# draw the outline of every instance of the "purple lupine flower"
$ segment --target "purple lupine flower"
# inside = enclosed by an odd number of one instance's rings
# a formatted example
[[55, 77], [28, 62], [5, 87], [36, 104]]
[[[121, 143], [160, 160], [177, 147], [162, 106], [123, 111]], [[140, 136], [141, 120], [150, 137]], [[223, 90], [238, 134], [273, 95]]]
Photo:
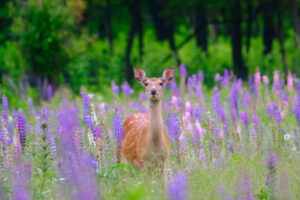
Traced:
[[242, 100], [242, 104], [241, 102], [243, 108], [246, 108], [250, 106], [251, 104], [251, 97], [247, 89], [244, 89], [242, 93], [241, 100]]
[[281, 112], [279, 106], [277, 104], [273, 103], [269, 105], [267, 111], [271, 118], [275, 119], [277, 124], [280, 125], [282, 120]]
[[243, 87], [243, 80], [240, 78], [238, 78], [236, 82], [236, 86], [238, 91], [242, 89]]
[[81, 92], [83, 107], [83, 119], [86, 126], [90, 128], [90, 126], [91, 128], [93, 124], [92, 122], [92, 118], [90, 113], [91, 111], [91, 104], [92, 96], [87, 95], [84, 89], [82, 88], [81, 87]]
[[184, 134], [181, 134], [179, 138], [180, 144], [180, 151], [181, 151], [183, 156], [186, 156], [186, 138]]
[[35, 111], [34, 107], [33, 102], [31, 98], [28, 98], [27, 101], [28, 106], [28, 110], [30, 114], [34, 115], [35, 112], [34, 109]]
[[117, 143], [121, 143], [123, 140], [123, 130], [122, 123], [121, 114], [116, 108], [114, 113], [113, 120], [113, 126], [115, 139]]
[[119, 93], [119, 88], [115, 83], [115, 81], [112, 81], [111, 84], [111, 88], [114, 96], [117, 97]]
[[238, 100], [239, 96], [237, 86], [235, 83], [234, 86], [232, 88], [230, 95], [231, 106], [232, 108], [236, 113], [237, 115], [239, 111], [238, 106]]
[[103, 127], [101, 126], [95, 126], [92, 131], [94, 140], [95, 142], [97, 138], [102, 136], [103, 134]]
[[224, 72], [223, 76], [223, 80], [221, 82], [221, 86], [224, 87], [225, 87], [225, 86], [229, 88], [230, 86], [230, 74], [228, 69], [225, 69]]
[[293, 92], [293, 76], [291, 72], [291, 71], [288, 72], [287, 81], [288, 91], [291, 92]]
[[269, 79], [265, 74], [262, 78], [263, 81], [265, 85], [268, 85], [269, 83]]
[[259, 118], [256, 112], [256, 110], [253, 110], [253, 115], [252, 113], [253, 121], [252, 119], [253, 127], [254, 129], [255, 127], [256, 131], [257, 131], [259, 127]]
[[198, 74], [198, 80], [200, 84], [202, 84], [204, 79], [204, 76], [203, 71], [199, 71]]
[[251, 189], [251, 185], [250, 176], [246, 176], [248, 177], [244, 177], [241, 181], [241, 182], [237, 184], [237, 188], [236, 188], [238, 196], [237, 200], [253, 200], [257, 199], [253, 196]]
[[267, 178], [266, 183], [267, 186], [274, 187], [274, 186], [276, 179], [276, 166], [275, 166], [278, 160], [277, 156], [275, 154], [271, 153], [272, 154], [268, 154], [266, 164], [266, 166], [268, 170]]
[[1, 119], [1, 116], [0, 119], [0, 142], [4, 145], [2, 146], [6, 146], [6, 137], [5, 132], [3, 128], [3, 123]]
[[173, 79], [169, 82], [169, 86], [173, 95], [180, 95], [180, 91], [178, 87], [177, 86], [176, 81], [175, 83], [175, 79]]
[[8, 120], [9, 112], [8, 101], [6, 96], [4, 94], [2, 97], [2, 110], [3, 108], [2, 112], [2, 116], [6, 121]]
[[255, 94], [256, 92], [256, 85], [255, 87], [254, 77], [251, 75], [249, 75], [248, 80], [249, 90], [251, 94]]
[[130, 96], [134, 91], [134, 90], [130, 88], [129, 84], [126, 82], [124, 82], [121, 87], [123, 92], [128, 99]]
[[213, 93], [212, 100], [214, 102], [212, 102], [216, 111], [219, 109], [220, 105], [220, 100], [219, 89], [218, 87], [214, 87], [213, 89]]
[[180, 70], [180, 74], [182, 77], [186, 77], [187, 75], [187, 70], [184, 64], [182, 62], [179, 66]]
[[26, 132], [25, 128], [26, 124], [26, 121], [24, 113], [20, 112], [19, 114], [18, 112], [17, 120], [17, 124], [16, 124], [19, 136], [21, 146], [23, 151], [24, 151], [25, 147], [26, 137]]
[[171, 117], [170, 119], [168, 128], [170, 136], [173, 138], [171, 139], [179, 139], [180, 135], [181, 135], [181, 131], [178, 118], [176, 114], [174, 113]]
[[53, 90], [52, 85], [49, 84], [47, 87], [47, 99], [50, 101], [52, 98], [53, 94]]
[[183, 200], [187, 199], [188, 194], [187, 191], [187, 177], [185, 173], [183, 172], [179, 173], [178, 173], [173, 180], [167, 183], [167, 187], [168, 199], [171, 200]]
[[227, 140], [226, 144], [228, 152], [232, 154], [234, 153], [233, 145], [231, 140]]
[[214, 125], [214, 129], [215, 137], [218, 139], [220, 136], [220, 130], [218, 126]]
[[241, 113], [240, 114], [240, 118], [244, 125], [247, 127], [249, 126], [249, 122], [248, 113], [244, 112], [243, 112]]
[[[254, 79], [255, 87], [257, 90], [259, 90], [261, 82], [261, 75], [259, 70], [257, 67], [257, 70], [254, 75]], [[256, 91], [258, 92], [260, 91]]]
[[26, 171], [28, 171], [25, 166], [21, 163], [20, 158], [17, 158], [16, 164], [14, 168], [13, 169], [13, 192], [13, 199], [20, 200], [30, 200], [29, 182], [30, 176]]
[[54, 155], [57, 155], [56, 144], [55, 135], [50, 131], [48, 131], [48, 137], [49, 135], [48, 139], [50, 143], [50, 148]]
[[222, 79], [222, 78], [218, 72], [216, 75], [215, 73], [214, 81], [217, 82], [221, 81]]
[[[300, 126], [300, 90], [297, 91], [297, 96], [295, 106], [293, 109], [293, 111], [295, 115], [295, 117], [298, 123], [299, 128]], [[299, 85], [300, 87], [300, 84], [298, 84]]]
[[200, 84], [199, 83], [196, 87], [195, 93], [196, 97], [201, 98], [203, 96], [202, 91], [202, 85]]

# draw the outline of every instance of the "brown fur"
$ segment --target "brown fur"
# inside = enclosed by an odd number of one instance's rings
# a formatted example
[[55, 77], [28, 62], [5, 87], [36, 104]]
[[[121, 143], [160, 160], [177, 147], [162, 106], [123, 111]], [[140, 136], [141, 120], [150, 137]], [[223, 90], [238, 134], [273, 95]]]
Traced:
[[[122, 146], [122, 156], [124, 161], [139, 169], [145, 169], [151, 166], [162, 168], [164, 167], [164, 163], [169, 154], [169, 143], [167, 134], [163, 127], [161, 108], [161, 100], [163, 96], [163, 86], [173, 78], [174, 68], [170, 68], [164, 71], [162, 78], [146, 78], [145, 72], [135, 67], [135, 77], [141, 84], [145, 85], [148, 102], [148, 106], [149, 114], [145, 114], [141, 113], [133, 114], [126, 118], [123, 124], [124, 139]], [[153, 95], [150, 92], [154, 89], [156, 90], [157, 94]]]

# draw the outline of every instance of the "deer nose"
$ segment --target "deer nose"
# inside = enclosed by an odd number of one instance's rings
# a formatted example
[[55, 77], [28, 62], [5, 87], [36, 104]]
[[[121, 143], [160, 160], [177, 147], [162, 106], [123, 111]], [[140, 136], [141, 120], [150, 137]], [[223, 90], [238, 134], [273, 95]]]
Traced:
[[157, 93], [156, 89], [151, 89], [151, 95], [156, 95], [156, 91]]

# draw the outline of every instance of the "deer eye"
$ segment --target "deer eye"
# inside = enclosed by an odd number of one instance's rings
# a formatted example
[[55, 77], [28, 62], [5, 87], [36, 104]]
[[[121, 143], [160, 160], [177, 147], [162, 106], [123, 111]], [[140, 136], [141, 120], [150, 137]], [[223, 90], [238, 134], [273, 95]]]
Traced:
[[146, 86], [148, 86], [148, 83], [143, 84]]
[[160, 84], [162, 87], [163, 83], [163, 82], [161, 82]]

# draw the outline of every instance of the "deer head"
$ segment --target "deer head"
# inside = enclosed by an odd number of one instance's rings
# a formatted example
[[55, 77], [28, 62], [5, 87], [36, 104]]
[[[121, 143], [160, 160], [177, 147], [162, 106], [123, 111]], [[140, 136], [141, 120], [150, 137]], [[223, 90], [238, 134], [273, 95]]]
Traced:
[[154, 103], [159, 102], [163, 97], [163, 88], [167, 83], [173, 79], [174, 75], [174, 67], [171, 67], [167, 69], [165, 69], [162, 75], [162, 77], [158, 78], [147, 78], [145, 73], [142, 69], [135, 67], [134, 69], [134, 73], [136, 80], [144, 86], [146, 90], [147, 98], [149, 102]]

